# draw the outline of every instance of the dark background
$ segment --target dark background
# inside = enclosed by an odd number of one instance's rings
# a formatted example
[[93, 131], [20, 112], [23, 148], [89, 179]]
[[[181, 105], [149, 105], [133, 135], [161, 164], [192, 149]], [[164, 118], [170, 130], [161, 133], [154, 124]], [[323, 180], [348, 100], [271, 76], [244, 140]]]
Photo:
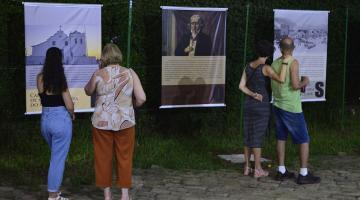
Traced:
[[[290, 1], [280, 0], [276, 1], [262, 0], [251, 1], [250, 6], [249, 27], [247, 37], [247, 55], [244, 59], [244, 44], [247, 1], [241, 0], [176, 1], [146, 0], [134, 0], [133, 5], [133, 22], [131, 44], [131, 66], [139, 75], [147, 95], [147, 103], [137, 111], [139, 125], [144, 128], [143, 133], [159, 132], [164, 133], [172, 133], [175, 129], [184, 133], [194, 133], [202, 127], [207, 126], [209, 131], [216, 133], [238, 133], [240, 129], [241, 93], [238, 88], [244, 60], [248, 61], [253, 57], [254, 43], [260, 39], [266, 39], [273, 42], [273, 9], [330, 10], [329, 23], [328, 52], [326, 94], [327, 102], [304, 103], [304, 108], [307, 119], [320, 119], [334, 122], [334, 126], [339, 122], [343, 99], [342, 97], [344, 90], [346, 95], [345, 102], [348, 108], [359, 104], [360, 93], [358, 52], [359, 54], [360, 1], [354, 0], [348, 1], [314, 0]], [[160, 6], [228, 7], [226, 52], [227, 56], [225, 98], [226, 108], [208, 108], [159, 110], [161, 95], [161, 11]], [[37, 120], [39, 116], [24, 116], [25, 109], [24, 24], [23, 6], [21, 1], [13, 0], [1, 1], [0, 12], [0, 114], [3, 118], [1, 124], [9, 120]], [[108, 42], [115, 36], [119, 37], [116, 41], [125, 56], [127, 52], [128, 2], [123, 0], [104, 0], [100, 1], [80, 0], [55, 0], [49, 1], [45, 0], [41, 2], [70, 3], [102, 3], [102, 40], [103, 44]], [[345, 57], [346, 15], [346, 7], [349, 7], [349, 27], [347, 47], [347, 57]], [[91, 114], [79, 114], [78, 118], [89, 118]], [[344, 76], [344, 61], [348, 62]], [[343, 86], [344, 77], [346, 85], [345, 90]], [[10, 136], [11, 133], [1, 133]]]

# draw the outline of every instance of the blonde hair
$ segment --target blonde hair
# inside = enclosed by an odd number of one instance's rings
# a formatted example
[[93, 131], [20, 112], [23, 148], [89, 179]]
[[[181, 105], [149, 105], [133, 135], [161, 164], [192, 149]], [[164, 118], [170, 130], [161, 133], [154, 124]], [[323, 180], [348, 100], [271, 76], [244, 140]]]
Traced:
[[107, 43], [103, 49], [101, 57], [101, 66], [102, 68], [113, 64], [121, 64], [122, 62], [123, 56], [120, 49], [119, 49], [117, 45], [112, 43]]

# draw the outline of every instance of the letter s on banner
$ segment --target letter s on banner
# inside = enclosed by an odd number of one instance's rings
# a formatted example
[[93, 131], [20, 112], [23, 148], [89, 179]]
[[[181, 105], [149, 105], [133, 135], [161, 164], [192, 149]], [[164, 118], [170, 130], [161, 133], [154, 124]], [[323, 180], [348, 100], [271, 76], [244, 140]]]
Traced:
[[324, 83], [322, 82], [316, 82], [315, 85], [316, 93], [315, 91], [315, 96], [318, 97], [323, 97], [324, 95], [324, 91], [323, 86], [324, 88]]

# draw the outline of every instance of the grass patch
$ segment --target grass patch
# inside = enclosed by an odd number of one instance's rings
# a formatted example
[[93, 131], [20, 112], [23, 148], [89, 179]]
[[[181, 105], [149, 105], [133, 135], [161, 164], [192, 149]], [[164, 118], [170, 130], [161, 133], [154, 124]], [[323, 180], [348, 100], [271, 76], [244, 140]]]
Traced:
[[[169, 133], [151, 130], [145, 131], [145, 125], [137, 128], [137, 144], [135, 149], [134, 168], [149, 168], [154, 165], [174, 169], [204, 169], [208, 170], [227, 169], [242, 169], [241, 165], [235, 165], [219, 159], [216, 155], [223, 154], [242, 153], [242, 134], [238, 131], [222, 132], [211, 127], [201, 127], [191, 134], [182, 134], [178, 132]], [[1, 124], [2, 136], [0, 151], [0, 184], [9, 184], [38, 185], [46, 183], [50, 152], [40, 133], [39, 126], [40, 122], [39, 117], [31, 117], [15, 121], [11, 121]], [[331, 123], [308, 123], [311, 140], [310, 151], [312, 156], [325, 155], [336, 155], [340, 152], [344, 152], [349, 155], [359, 155], [360, 137], [359, 116], [349, 116], [346, 120], [346, 126], [344, 130], [332, 127]], [[88, 115], [84, 115], [75, 121], [74, 126], [73, 138], [66, 166], [64, 178], [64, 184], [80, 185], [94, 183], [93, 152], [90, 121]], [[264, 156], [272, 160], [276, 160], [275, 138], [274, 128], [266, 138], [263, 151]], [[286, 149], [286, 165], [294, 167], [298, 165], [298, 150], [296, 145], [292, 145], [290, 139]]]

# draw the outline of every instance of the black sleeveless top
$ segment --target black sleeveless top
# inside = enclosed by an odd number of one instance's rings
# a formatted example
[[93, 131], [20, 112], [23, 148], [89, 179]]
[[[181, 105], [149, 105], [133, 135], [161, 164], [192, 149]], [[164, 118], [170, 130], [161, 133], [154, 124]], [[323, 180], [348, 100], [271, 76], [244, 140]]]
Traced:
[[41, 103], [43, 107], [52, 107], [65, 106], [65, 104], [63, 98], [61, 94], [55, 95], [49, 95], [45, 93], [47, 92], [42, 92], [44, 93], [39, 93], [40, 99], [41, 99]]
[[[263, 97], [263, 101], [261, 102], [267, 102], [267, 104], [270, 100], [269, 97], [269, 93], [267, 89], [268, 79], [267, 77], [263, 75], [262, 70], [265, 65], [260, 65], [255, 68], [250, 67], [249, 63], [246, 67], [245, 71], [247, 79], [246, 86], [253, 92], [255, 92], [262, 95]], [[245, 99], [248, 101], [252, 101], [258, 103], [258, 101], [252, 98], [253, 97], [249, 97]]]

